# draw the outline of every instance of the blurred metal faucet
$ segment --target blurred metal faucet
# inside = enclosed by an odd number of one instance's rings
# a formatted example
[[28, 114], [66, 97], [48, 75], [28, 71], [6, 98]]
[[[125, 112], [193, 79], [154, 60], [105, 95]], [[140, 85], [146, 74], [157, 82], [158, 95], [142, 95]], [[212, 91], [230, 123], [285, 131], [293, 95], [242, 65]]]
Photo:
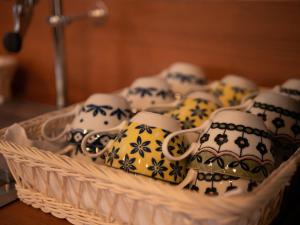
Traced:
[[[56, 102], [58, 109], [66, 105], [66, 82], [64, 46], [64, 26], [73, 22], [74, 21], [82, 19], [91, 19], [95, 22], [104, 21], [102, 20], [108, 16], [108, 10], [105, 4], [101, 0], [96, 1], [96, 6], [92, 9], [86, 12], [84, 12], [78, 15], [68, 16], [63, 15], [63, 11], [62, 0], [51, 0], [52, 15], [46, 19], [53, 28], [54, 47], [55, 53], [55, 71], [56, 93]], [[13, 52], [17, 52], [21, 51], [23, 38], [28, 27], [33, 13], [33, 8], [38, 2], [38, 0], [16, 0], [13, 6], [14, 26], [13, 32], [9, 32], [5, 34], [3, 41], [4, 46], [8, 51]]]

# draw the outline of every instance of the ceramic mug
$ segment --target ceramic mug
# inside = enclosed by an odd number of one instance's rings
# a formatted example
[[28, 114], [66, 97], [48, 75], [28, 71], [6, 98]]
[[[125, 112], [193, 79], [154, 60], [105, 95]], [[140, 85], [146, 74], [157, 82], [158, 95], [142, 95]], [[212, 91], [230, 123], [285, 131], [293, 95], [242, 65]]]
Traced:
[[300, 79], [290, 79], [286, 81], [281, 85], [279, 86], [275, 86], [273, 90], [284, 95], [286, 95], [298, 101], [300, 101]]
[[[201, 182], [197, 177], [199, 172], [204, 173], [209, 173], [214, 176], [214, 174], [222, 174], [227, 176], [219, 179], [227, 179], [228, 182], [221, 182], [217, 184], [222, 186], [221, 190], [227, 190], [228, 183], [238, 179], [242, 186], [236, 188], [242, 191], [248, 191], [248, 186], [254, 182], [261, 182], [273, 170], [274, 164], [274, 159], [271, 153], [271, 136], [262, 120], [256, 116], [249, 113], [232, 110], [220, 110], [213, 114], [210, 121], [206, 121], [201, 127], [184, 130], [176, 132], [167, 136], [163, 143], [163, 153], [167, 159], [176, 161], [184, 159], [191, 155], [188, 166], [189, 170], [187, 177], [182, 183], [180, 187], [197, 183], [201, 186]], [[200, 132], [198, 142], [193, 143], [185, 153], [178, 157], [172, 156], [166, 147], [168, 143], [174, 136], [183, 134], [190, 132]], [[212, 186], [210, 190], [215, 190], [216, 186]], [[216, 190], [220, 195], [221, 191]]]
[[258, 89], [257, 85], [253, 82], [243, 77], [235, 75], [226, 75], [222, 80], [214, 82], [214, 83], [210, 85], [211, 92], [218, 98], [224, 107], [231, 106], [239, 105], [242, 102], [243, 98], [252, 93], [257, 91]]
[[172, 64], [169, 68], [161, 72], [160, 76], [164, 78], [167, 81], [174, 93], [178, 93], [182, 95], [185, 95], [193, 91], [200, 90], [203, 88], [201, 87], [207, 83], [207, 81], [205, 75], [203, 71], [203, 70], [192, 64], [182, 62], [179, 62]]
[[166, 114], [178, 120], [181, 124], [182, 129], [187, 129], [201, 126], [203, 122], [207, 120], [211, 114], [221, 106], [221, 104], [218, 99], [211, 94], [201, 91], [197, 91], [189, 94], [184, 99], [175, 109], [168, 112]]
[[[131, 86], [123, 91], [122, 94], [127, 99], [130, 104], [132, 109], [136, 109], [133, 111], [140, 111], [155, 107], [158, 105], [161, 106], [161, 110], [163, 111], [167, 110], [170, 105], [174, 106], [178, 104], [178, 100], [175, 97], [167, 82], [160, 78], [156, 77], [142, 77], [144, 78], [139, 78], [134, 81]], [[166, 110], [164, 106], [167, 106]]]
[[279, 163], [288, 159], [296, 150], [300, 144], [300, 106], [299, 102], [285, 95], [280, 94], [273, 91], [260, 92], [254, 99], [247, 100], [243, 105], [238, 107], [243, 110], [258, 116], [262, 118], [265, 124], [268, 129], [273, 135], [274, 149], [274, 153], [279, 161]]
[[[93, 94], [82, 104], [77, 105], [73, 111], [60, 115], [51, 118], [45, 122], [42, 126], [42, 136], [47, 140], [53, 142], [60, 142], [67, 143], [67, 146], [60, 154], [66, 153], [70, 151], [76, 150], [73, 152], [76, 156], [79, 152], [82, 153], [80, 146], [82, 140], [85, 135], [92, 131], [97, 130], [106, 130], [118, 126], [121, 122], [130, 118], [131, 113], [129, 105], [127, 101], [122, 97], [116, 95], [108, 94]], [[74, 118], [70, 124], [67, 124], [63, 131], [59, 134], [53, 137], [48, 134], [47, 132], [51, 123], [56, 120], [65, 118], [73, 115]], [[108, 140], [116, 136], [108, 133], [98, 138], [98, 146], [102, 144], [103, 148], [108, 141]]]
[[[143, 111], [136, 114], [127, 124], [125, 123], [114, 131], [118, 133], [117, 137], [109, 142], [104, 149], [100, 150], [96, 155], [88, 153], [91, 157], [95, 157], [97, 155], [101, 155], [107, 152], [106, 157], [106, 165], [112, 167], [125, 170], [124, 171], [147, 176], [173, 183], [178, 183], [182, 181], [186, 172], [186, 159], [179, 162], [169, 161], [162, 153], [162, 143], [167, 135], [180, 130], [180, 125], [176, 120], [165, 115]], [[171, 140], [167, 147], [173, 156], [177, 156], [184, 153], [187, 147], [183, 136], [177, 136]], [[95, 131], [85, 137], [82, 143], [83, 152], [86, 148], [86, 142], [95, 135], [100, 134]], [[101, 134], [105, 133], [105, 131], [100, 133]]]

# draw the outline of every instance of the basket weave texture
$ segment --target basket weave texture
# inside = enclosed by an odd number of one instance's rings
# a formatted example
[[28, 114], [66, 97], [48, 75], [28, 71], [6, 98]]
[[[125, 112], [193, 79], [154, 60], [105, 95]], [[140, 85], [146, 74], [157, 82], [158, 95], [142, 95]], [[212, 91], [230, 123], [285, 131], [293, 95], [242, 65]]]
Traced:
[[[84, 162], [37, 148], [22, 146], [4, 140], [3, 135], [6, 129], [2, 129], [0, 133], [1, 137], [0, 144], [0, 152], [4, 155], [11, 172], [15, 179], [18, 196], [23, 202], [59, 218], [64, 218], [74, 224], [104, 224], [167, 225], [213, 224], [220, 225], [268, 225], [278, 212], [285, 186], [289, 183], [300, 162], [300, 149], [278, 168], [252, 192], [245, 194], [240, 194], [215, 197], [208, 197], [186, 190], [180, 190], [175, 186], [141, 176], [129, 174], [119, 170], [96, 164]], [[19, 124], [24, 127], [30, 139], [42, 139], [40, 131], [41, 124], [46, 120], [58, 114], [69, 111], [72, 107], [53, 112], [32, 119]], [[58, 129], [62, 129], [70, 120], [70, 118], [52, 125]]]

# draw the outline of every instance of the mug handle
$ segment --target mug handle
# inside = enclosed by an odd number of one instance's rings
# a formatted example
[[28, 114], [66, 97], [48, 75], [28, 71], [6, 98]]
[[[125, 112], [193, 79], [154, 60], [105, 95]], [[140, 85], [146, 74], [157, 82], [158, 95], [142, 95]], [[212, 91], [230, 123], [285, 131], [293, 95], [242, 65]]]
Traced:
[[184, 189], [184, 187], [185, 187], [189, 184], [195, 181], [196, 178], [197, 180], [198, 173], [199, 172], [194, 169], [189, 169], [189, 170], [185, 178], [182, 182], [178, 184], [177, 188], [180, 189]]
[[111, 146], [113, 144], [114, 140], [110, 140], [104, 148], [97, 153], [90, 153], [90, 152], [86, 150], [86, 147], [87, 141], [91, 136], [103, 133], [112, 132], [119, 132], [125, 127], [128, 125], [128, 121], [126, 120], [124, 121], [123, 121], [118, 125], [115, 127], [105, 130], [98, 131], [94, 131], [86, 135], [83, 139], [81, 143], [81, 147], [82, 151], [88, 155], [89, 156], [93, 158], [99, 156], [100, 156], [106, 152]]
[[252, 93], [251, 93], [242, 98], [240, 106], [241, 105], [242, 105], [248, 101], [250, 99], [251, 99], [255, 98], [259, 93], [260, 95], [261, 91], [257, 91]]
[[197, 151], [197, 150], [199, 147], [199, 143], [195, 142], [193, 142], [185, 153], [177, 157], [172, 156], [169, 151], [168, 148], [169, 143], [173, 137], [177, 136], [181, 134], [193, 132], [200, 132], [200, 134], [211, 124], [211, 120], [207, 120], [199, 127], [184, 130], [180, 130], [172, 133], [167, 136], [164, 140], [162, 146], [162, 151], [166, 158], [173, 161], [179, 161], [185, 158], [193, 152]]
[[46, 134], [46, 129], [49, 123], [57, 119], [63, 118], [66, 117], [76, 115], [76, 114], [80, 109], [81, 108], [81, 104], [78, 104], [72, 111], [59, 115], [52, 117], [44, 122], [41, 127], [41, 134], [44, 139], [51, 142], [54, 142], [62, 140], [63, 136], [68, 132], [70, 128], [70, 124], [68, 124], [66, 125], [64, 130], [59, 134], [55, 137], [51, 137]]

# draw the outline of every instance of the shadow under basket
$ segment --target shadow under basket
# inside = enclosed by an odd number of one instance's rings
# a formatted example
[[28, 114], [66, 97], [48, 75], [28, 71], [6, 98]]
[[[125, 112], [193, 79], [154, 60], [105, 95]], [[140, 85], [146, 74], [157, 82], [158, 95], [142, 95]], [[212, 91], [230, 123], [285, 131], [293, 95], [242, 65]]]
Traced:
[[[294, 153], [292, 157], [278, 168], [252, 192], [244, 194], [238, 194], [230, 196], [208, 197], [186, 190], [179, 190], [174, 186], [145, 177], [126, 173], [122, 171], [104, 166], [80, 161], [37, 148], [21, 146], [4, 140], [3, 135], [6, 129], [2, 129], [0, 133], [1, 137], [0, 144], [0, 151], [4, 156], [16, 183], [17, 194], [21, 201], [35, 208], [40, 208], [43, 212], [50, 213], [59, 218], [64, 218], [74, 224], [123, 224], [146, 225], [187, 225], [191, 224], [204, 225], [208, 224], [227, 225], [268, 225], [278, 213], [285, 187], [289, 182], [295, 172], [300, 161], [300, 150]], [[53, 116], [71, 110], [71, 107], [62, 110], [46, 114], [21, 123], [25, 129], [30, 139], [42, 139], [40, 131], [43, 122]], [[60, 130], [69, 121], [60, 121], [56, 124]]]

